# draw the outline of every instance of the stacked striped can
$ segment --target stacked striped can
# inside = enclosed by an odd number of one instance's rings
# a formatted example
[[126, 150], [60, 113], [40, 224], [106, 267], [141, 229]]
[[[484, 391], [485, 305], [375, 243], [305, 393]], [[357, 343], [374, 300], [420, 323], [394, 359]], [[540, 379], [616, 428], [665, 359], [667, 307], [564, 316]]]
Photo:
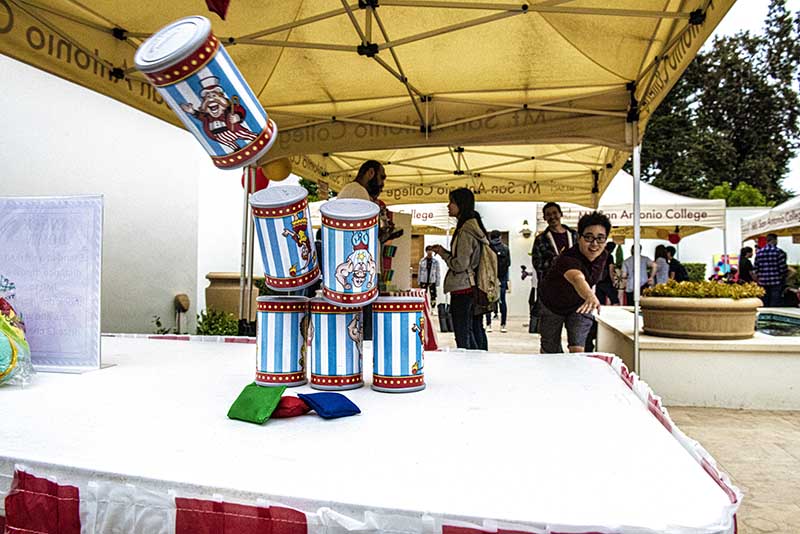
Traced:
[[308, 298], [293, 296], [265, 296], [257, 298], [257, 336], [256, 343], [257, 349], [256, 384], [264, 386], [299, 386], [307, 383], [305, 362], [307, 347], [306, 339], [309, 327]]
[[311, 320], [311, 330], [309, 334], [311, 378], [311, 388], [323, 390], [343, 390], [363, 387], [362, 363], [363, 339], [363, 316], [361, 308], [337, 306], [321, 298], [314, 298], [310, 302]]
[[416, 297], [380, 297], [373, 303], [373, 381], [372, 388], [377, 391], [395, 393], [419, 391], [425, 388], [424, 373], [424, 357], [423, 353], [425, 325], [424, 312], [424, 300]]

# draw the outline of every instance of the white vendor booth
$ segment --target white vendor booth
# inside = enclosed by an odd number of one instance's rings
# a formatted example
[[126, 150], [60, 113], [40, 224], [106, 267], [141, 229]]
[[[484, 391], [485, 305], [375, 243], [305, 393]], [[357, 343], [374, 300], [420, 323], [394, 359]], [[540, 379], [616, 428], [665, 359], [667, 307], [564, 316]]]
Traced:
[[[683, 237], [712, 228], [725, 229], [725, 201], [721, 199], [698, 199], [680, 195], [666, 191], [644, 182], [640, 182], [640, 195], [641, 238], [665, 239], [678, 227], [680, 236]], [[614, 228], [612, 233], [617, 236], [633, 237], [633, 177], [625, 171], [619, 171], [612, 180], [600, 199], [598, 209], [609, 217]], [[594, 210], [571, 203], [562, 203], [562, 222], [576, 229], [580, 216]], [[537, 229], [541, 231], [547, 226], [540, 211], [537, 211]]]
[[788, 236], [800, 234], [800, 195], [759, 215], [742, 220], [741, 224], [742, 240], [753, 239], [761, 235], [765, 235], [769, 233], [774, 233], [780, 236]]
[[[38, 501], [38, 514], [54, 513], [62, 523], [72, 518], [80, 524], [57, 532], [254, 532], [341, 533], [357, 531], [432, 534], [516, 532], [547, 533], [733, 533], [741, 495], [702, 447], [677, 429], [648, 387], [611, 355], [508, 355], [474, 352], [427, 352], [427, 389], [414, 394], [384, 394], [370, 390], [371, 346], [365, 344], [366, 387], [345, 393], [362, 411], [361, 415], [326, 421], [312, 414], [290, 419], [272, 419], [262, 426], [226, 419], [226, 411], [243, 386], [253, 380], [254, 345], [244, 342], [223, 343], [183, 337], [184, 341], [127, 337], [103, 337], [104, 359], [115, 366], [85, 375], [39, 375], [29, 388], [4, 387], [0, 415], [0, 494], [6, 495], [4, 514], [9, 517], [10, 507]], [[286, 395], [311, 392], [307, 386], [286, 391]]]

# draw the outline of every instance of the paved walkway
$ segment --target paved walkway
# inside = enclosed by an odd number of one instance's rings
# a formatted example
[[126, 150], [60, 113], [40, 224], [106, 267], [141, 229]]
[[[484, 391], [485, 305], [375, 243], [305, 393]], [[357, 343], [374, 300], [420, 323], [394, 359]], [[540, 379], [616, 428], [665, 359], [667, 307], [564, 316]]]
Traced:
[[[800, 534], [800, 412], [715, 409], [670, 406], [668, 410], [673, 420], [686, 434], [700, 442], [712, 455], [745, 495], [738, 517], [739, 534], [779, 533], [784, 534]], [[523, 325], [527, 318], [509, 318], [508, 333], [500, 333], [499, 321], [493, 321], [493, 331], [487, 335], [491, 351], [515, 354], [538, 352], [539, 346], [538, 335], [531, 335]], [[455, 347], [452, 334], [438, 333], [440, 346]]]

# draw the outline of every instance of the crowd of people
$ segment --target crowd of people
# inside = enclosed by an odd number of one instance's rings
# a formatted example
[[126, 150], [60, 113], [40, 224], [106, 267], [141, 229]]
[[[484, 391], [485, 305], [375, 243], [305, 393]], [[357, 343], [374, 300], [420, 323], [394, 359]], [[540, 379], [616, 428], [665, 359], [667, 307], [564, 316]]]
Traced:
[[[543, 206], [543, 216], [548, 226], [535, 238], [531, 253], [532, 271], [522, 264], [521, 279], [530, 281], [528, 332], [540, 334], [540, 352], [545, 353], [563, 352], [561, 340], [563, 328], [567, 333], [567, 349], [571, 352], [590, 350], [597, 329], [593, 313], [603, 305], [621, 305], [618, 287], [624, 287], [625, 303], [632, 304], [635, 291], [635, 250], [632, 246], [618, 273], [613, 256], [616, 245], [610, 238], [611, 224], [607, 216], [595, 211], [581, 217], [575, 230], [562, 223], [563, 211], [558, 203], [549, 202]], [[442, 290], [450, 296], [449, 307], [457, 348], [488, 350], [487, 331], [491, 332], [493, 314], [499, 313], [501, 333], [507, 332], [508, 309], [506, 300], [510, 275], [511, 255], [498, 230], [488, 231], [475, 207], [475, 196], [469, 188], [458, 188], [449, 193], [448, 213], [458, 221], [448, 249], [441, 245], [429, 245], [419, 263], [418, 284], [429, 291], [431, 301], [435, 306], [441, 275], [436, 255], [448, 266]], [[753, 251], [751, 247], [742, 247], [738, 270], [732, 270], [722, 281], [733, 283], [756, 282], [765, 289], [764, 306], [783, 306], [788, 293], [797, 300], [797, 292], [787, 292], [787, 283], [790, 272], [785, 251], [777, 247], [777, 235], [769, 234], [752, 263]], [[378, 203], [389, 217], [381, 217], [381, 241], [397, 237], [388, 212], [380, 199], [386, 175], [382, 165], [371, 159], [363, 164], [355, 180], [339, 193], [340, 198], [360, 198]], [[654, 259], [640, 255], [640, 290], [672, 280], [688, 281], [687, 270], [676, 257], [676, 247], [657, 245]], [[493, 279], [487, 288], [480, 285], [488, 278]], [[496, 299], [486, 299], [489, 294], [496, 295]]]
[[[635, 290], [635, 249], [631, 247], [629, 256], [618, 269], [614, 260], [616, 245], [609, 237], [611, 225], [605, 214], [594, 212], [584, 215], [575, 230], [561, 222], [563, 213], [558, 203], [550, 202], [543, 206], [543, 215], [548, 227], [536, 237], [531, 252], [533, 270], [521, 265], [521, 279], [530, 281], [528, 332], [540, 334], [540, 353], [564, 352], [561, 340], [563, 328], [567, 333], [567, 350], [571, 352], [591, 351], [596, 333], [596, 324], [593, 313], [602, 305], [632, 304]], [[439, 279], [439, 265], [430, 281], [428, 261], [435, 262], [434, 253], [443, 259], [448, 268], [444, 291], [450, 294], [456, 344], [461, 348], [488, 350], [486, 332], [491, 330], [491, 311], [485, 314], [486, 327], [480, 317], [484, 312], [475, 305], [475, 273], [479, 267], [482, 244], [488, 243], [497, 255], [501, 332], [506, 332], [507, 311], [506, 296], [509, 278], [510, 254], [508, 247], [502, 243], [500, 231], [487, 232], [475, 208], [473, 193], [467, 189], [459, 189], [450, 194], [449, 213], [458, 220], [450, 251], [439, 245], [430, 246], [420, 264], [421, 287], [430, 287], [432, 300], [436, 298], [434, 285]], [[765, 288], [764, 306], [779, 306], [798, 292], [788, 292], [786, 283], [789, 272], [785, 253], [777, 247], [777, 237], [771, 234], [752, 264], [753, 251], [751, 247], [742, 248], [738, 268], [732, 271], [736, 276], [725, 281], [741, 283], [756, 282]], [[655, 259], [640, 254], [640, 291], [673, 280], [680, 282], [689, 280], [688, 270], [676, 257], [676, 247], [659, 243], [655, 249]]]

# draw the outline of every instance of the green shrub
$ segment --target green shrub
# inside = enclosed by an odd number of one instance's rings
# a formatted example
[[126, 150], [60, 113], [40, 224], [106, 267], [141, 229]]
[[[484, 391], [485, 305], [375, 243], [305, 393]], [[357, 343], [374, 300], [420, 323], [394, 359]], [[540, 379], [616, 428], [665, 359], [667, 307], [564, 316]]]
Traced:
[[161, 318], [157, 315], [153, 315], [151, 321], [154, 327], [153, 333], [159, 335], [170, 334], [171, 330], [163, 325]]
[[695, 298], [727, 298], [738, 299], [755, 297], [760, 298], [765, 294], [764, 289], [754, 283], [740, 284], [730, 284], [713, 281], [687, 282], [678, 282], [671, 280], [666, 283], [657, 285], [644, 291], [642, 295], [652, 297], [672, 297]]
[[199, 314], [197, 320], [197, 335], [238, 335], [239, 329], [238, 320], [235, 315], [229, 312], [219, 311], [213, 309], [209, 309]]
[[683, 266], [687, 269], [688, 281], [693, 282], [700, 282], [705, 280], [706, 264], [702, 263], [683, 263]]

